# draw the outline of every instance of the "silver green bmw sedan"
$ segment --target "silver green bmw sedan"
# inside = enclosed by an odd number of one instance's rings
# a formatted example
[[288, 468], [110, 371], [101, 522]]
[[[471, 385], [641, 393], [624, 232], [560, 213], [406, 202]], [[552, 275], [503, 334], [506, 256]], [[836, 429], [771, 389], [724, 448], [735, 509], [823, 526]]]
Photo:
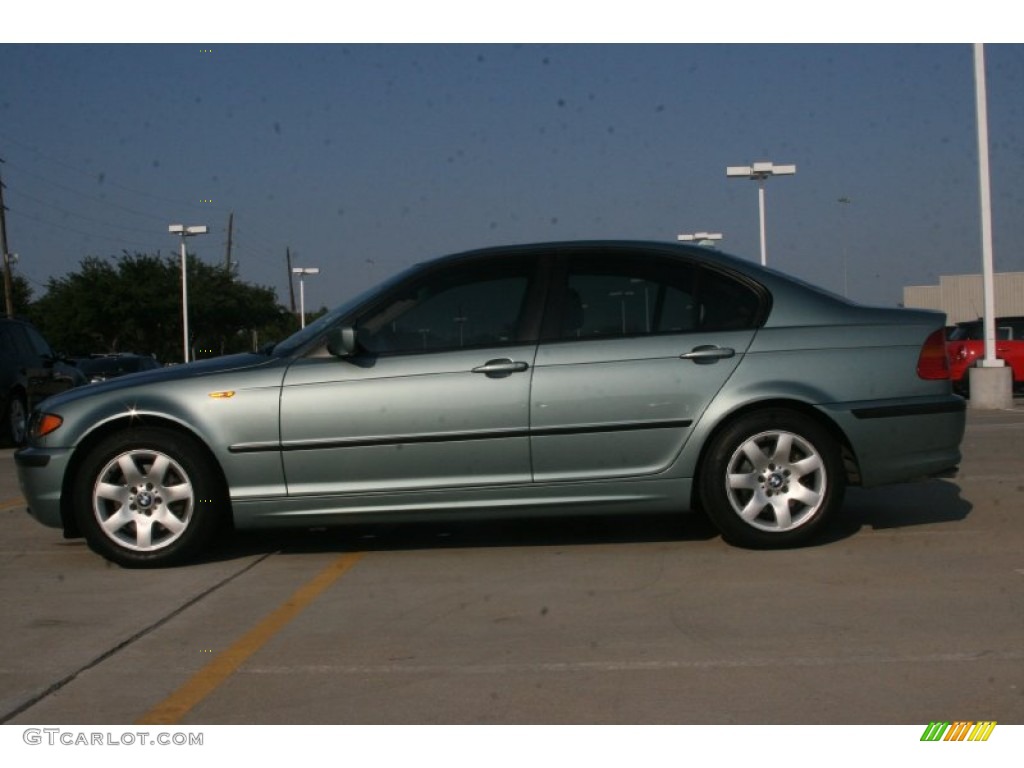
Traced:
[[604, 241], [513, 246], [458, 254], [419, 265], [345, 304], [264, 353], [236, 355], [132, 375], [62, 393], [43, 402], [31, 416], [29, 444], [15, 454], [21, 488], [37, 521], [86, 540], [101, 555], [127, 567], [180, 563], [202, 551], [217, 528], [318, 527], [350, 521], [612, 512], [705, 510], [729, 542], [751, 547], [793, 546], [808, 541], [841, 510], [846, 485], [872, 486], [954, 473], [965, 423], [964, 400], [951, 393], [941, 312], [863, 307], [755, 264], [702, 248], [671, 244]]

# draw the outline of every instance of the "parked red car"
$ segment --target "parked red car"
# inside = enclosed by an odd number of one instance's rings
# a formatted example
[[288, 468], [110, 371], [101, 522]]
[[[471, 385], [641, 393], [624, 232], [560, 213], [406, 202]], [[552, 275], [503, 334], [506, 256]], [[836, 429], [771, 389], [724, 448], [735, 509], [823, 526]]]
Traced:
[[[959, 323], [947, 335], [947, 349], [950, 365], [951, 378], [955, 389], [965, 395], [968, 391], [968, 379], [967, 370], [976, 365], [978, 361], [984, 358], [983, 321], [979, 320]], [[1024, 387], [1024, 317], [1010, 317], [996, 318], [996, 356], [1004, 361], [1013, 371], [1013, 385], [1015, 389]]]

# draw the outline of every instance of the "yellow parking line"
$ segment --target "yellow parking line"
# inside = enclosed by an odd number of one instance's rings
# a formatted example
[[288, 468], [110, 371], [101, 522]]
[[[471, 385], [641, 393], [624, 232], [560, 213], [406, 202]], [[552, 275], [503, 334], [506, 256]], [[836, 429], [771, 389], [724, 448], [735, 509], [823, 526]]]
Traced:
[[20, 497], [16, 498], [0, 501], [0, 511], [16, 507], [24, 506], [26, 503], [24, 499]]
[[365, 553], [347, 553], [336, 560], [311, 580], [297, 590], [293, 595], [231, 646], [222, 652], [181, 687], [136, 722], [141, 725], [176, 724], [192, 709], [201, 702], [232, 675], [238, 668], [324, 591], [359, 561]]

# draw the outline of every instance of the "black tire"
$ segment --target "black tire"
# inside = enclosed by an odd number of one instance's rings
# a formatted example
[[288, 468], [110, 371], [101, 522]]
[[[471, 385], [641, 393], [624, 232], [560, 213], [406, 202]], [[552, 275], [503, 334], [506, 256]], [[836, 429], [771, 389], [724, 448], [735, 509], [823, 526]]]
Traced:
[[12, 392], [4, 409], [2, 432], [0, 438], [4, 445], [18, 447], [25, 443], [27, 435], [28, 408], [24, 395], [19, 392]]
[[841, 506], [845, 490], [845, 478], [839, 448], [834, 438], [816, 421], [798, 412], [774, 409], [751, 413], [727, 425], [712, 441], [698, 481], [700, 498], [705, 510], [727, 541], [739, 546], [754, 548], [776, 548], [798, 546], [813, 538]]
[[95, 446], [78, 470], [73, 487], [76, 520], [90, 547], [109, 560], [126, 567], [160, 567], [178, 564], [194, 557], [208, 545], [221, 523], [228, 517], [227, 496], [209, 454], [201, 444], [189, 436], [158, 428], [137, 428], [110, 435]]

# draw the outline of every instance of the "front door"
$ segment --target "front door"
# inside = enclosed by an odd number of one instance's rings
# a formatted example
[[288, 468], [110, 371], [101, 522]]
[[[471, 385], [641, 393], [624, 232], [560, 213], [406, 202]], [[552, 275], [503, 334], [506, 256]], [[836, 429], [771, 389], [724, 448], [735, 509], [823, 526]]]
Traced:
[[506, 259], [497, 264], [456, 263], [443, 266], [402, 285], [354, 320], [360, 350], [350, 358], [339, 359], [319, 350], [292, 365], [285, 376], [281, 406], [281, 440], [289, 495], [391, 492], [530, 482], [529, 391], [536, 350], [536, 318], [531, 314], [537, 265], [536, 259]]

